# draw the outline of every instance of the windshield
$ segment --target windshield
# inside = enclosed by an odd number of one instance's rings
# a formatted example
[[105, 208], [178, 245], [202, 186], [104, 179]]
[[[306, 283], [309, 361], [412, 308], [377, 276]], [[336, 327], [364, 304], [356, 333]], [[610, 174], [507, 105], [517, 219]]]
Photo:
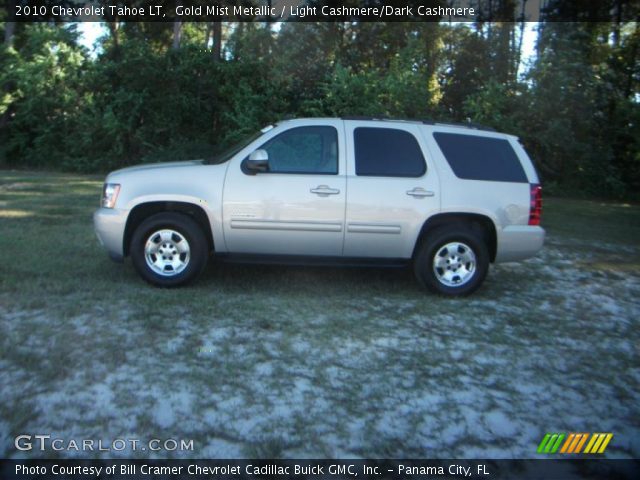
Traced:
[[241, 141], [219, 153], [215, 154], [211, 157], [207, 158], [205, 161], [206, 164], [219, 164], [223, 163], [227, 161], [236, 154], [252, 142], [262, 135], [262, 131], [258, 131], [248, 136]]

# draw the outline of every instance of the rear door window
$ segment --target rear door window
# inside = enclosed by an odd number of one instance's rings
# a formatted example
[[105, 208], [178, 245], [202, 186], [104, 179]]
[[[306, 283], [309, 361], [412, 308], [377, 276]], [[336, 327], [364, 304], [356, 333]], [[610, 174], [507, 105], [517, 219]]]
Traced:
[[516, 153], [508, 140], [480, 136], [437, 132], [433, 134], [436, 141], [443, 154], [456, 176], [462, 179], [526, 183], [528, 179]]
[[420, 147], [414, 135], [404, 130], [388, 128], [373, 128], [359, 127], [354, 130], [354, 142], [356, 175], [361, 176], [421, 177], [426, 172], [426, 163]]

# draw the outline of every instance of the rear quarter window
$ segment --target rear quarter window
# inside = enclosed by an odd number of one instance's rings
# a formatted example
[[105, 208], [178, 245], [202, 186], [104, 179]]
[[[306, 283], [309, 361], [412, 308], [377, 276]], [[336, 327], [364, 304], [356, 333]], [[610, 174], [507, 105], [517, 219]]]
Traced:
[[471, 135], [437, 132], [433, 135], [445, 158], [456, 176], [462, 179], [524, 183], [528, 183], [528, 179], [517, 155], [508, 140]]
[[420, 147], [414, 135], [402, 129], [357, 127], [354, 131], [354, 140], [356, 175], [361, 176], [422, 177], [426, 170], [426, 163]]

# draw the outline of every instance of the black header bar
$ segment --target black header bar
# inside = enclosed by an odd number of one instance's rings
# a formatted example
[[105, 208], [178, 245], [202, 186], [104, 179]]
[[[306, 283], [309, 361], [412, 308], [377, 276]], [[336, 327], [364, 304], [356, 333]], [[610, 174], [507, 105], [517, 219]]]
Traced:
[[73, 0], [56, 1], [50, 0], [15, 0], [3, 2], [7, 20], [19, 22], [49, 21], [64, 22], [100, 22], [104, 21], [149, 22], [271, 22], [292, 21], [315, 22], [345, 22], [350, 21], [373, 22], [519, 22], [557, 21], [584, 22], [639, 21], [640, 7], [634, 2], [618, 2], [612, 1], [582, 2], [566, 0], [514, 0], [515, 9], [501, 9], [496, 6], [500, 3], [486, 0], [204, 0], [133, 0], [129, 1]]

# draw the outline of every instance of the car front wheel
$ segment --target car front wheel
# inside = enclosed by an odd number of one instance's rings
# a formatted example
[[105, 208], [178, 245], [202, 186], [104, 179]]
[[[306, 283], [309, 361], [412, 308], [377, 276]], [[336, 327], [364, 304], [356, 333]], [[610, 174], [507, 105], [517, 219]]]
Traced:
[[138, 273], [148, 282], [157, 286], [168, 287], [184, 285], [195, 279], [205, 268], [209, 254], [207, 240], [199, 225], [192, 218], [178, 213], [167, 212], [154, 215], [143, 221], [135, 231], [131, 240], [130, 251], [133, 264]]
[[481, 236], [469, 228], [461, 226], [457, 227], [441, 227], [428, 234], [419, 251], [414, 261], [414, 270], [417, 278], [423, 285], [433, 292], [450, 296], [467, 295], [476, 290], [483, 282], [488, 272], [489, 258], [487, 247]]

